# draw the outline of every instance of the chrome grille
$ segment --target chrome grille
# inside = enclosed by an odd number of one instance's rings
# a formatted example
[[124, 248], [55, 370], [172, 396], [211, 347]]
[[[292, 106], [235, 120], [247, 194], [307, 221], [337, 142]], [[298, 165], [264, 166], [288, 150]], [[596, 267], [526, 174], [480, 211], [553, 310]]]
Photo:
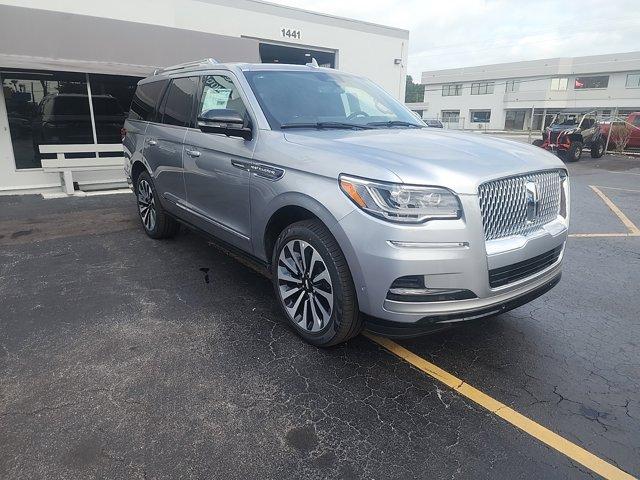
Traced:
[[[479, 200], [486, 240], [497, 239], [513, 235], [526, 234], [538, 229], [543, 225], [555, 219], [559, 213], [561, 198], [561, 179], [559, 170], [534, 172], [518, 176], [509, 177], [488, 182], [481, 184], [479, 188]], [[527, 182], [535, 182], [537, 189], [537, 205], [533, 212], [531, 202], [528, 198], [527, 187]]]

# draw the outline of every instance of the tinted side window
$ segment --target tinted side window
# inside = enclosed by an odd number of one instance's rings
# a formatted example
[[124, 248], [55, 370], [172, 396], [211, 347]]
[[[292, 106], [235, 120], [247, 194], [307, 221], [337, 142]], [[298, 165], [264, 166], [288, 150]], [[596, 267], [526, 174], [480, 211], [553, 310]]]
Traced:
[[179, 126], [189, 126], [191, 123], [191, 117], [195, 96], [197, 91], [198, 81], [198, 77], [189, 77], [185, 78], [179, 78], [172, 81], [167, 91], [161, 112], [162, 123]]
[[215, 109], [230, 109], [238, 112], [241, 116], [245, 117], [247, 112], [246, 108], [239, 94], [238, 90], [229, 77], [222, 75], [209, 75], [203, 77], [203, 88], [199, 108], [197, 112], [199, 116], [208, 110]]
[[169, 80], [162, 80], [158, 81], [150, 82], [138, 86], [133, 99], [129, 116], [130, 119], [150, 121], [153, 121], [155, 116], [155, 110], [158, 104], [158, 101], [168, 81]]

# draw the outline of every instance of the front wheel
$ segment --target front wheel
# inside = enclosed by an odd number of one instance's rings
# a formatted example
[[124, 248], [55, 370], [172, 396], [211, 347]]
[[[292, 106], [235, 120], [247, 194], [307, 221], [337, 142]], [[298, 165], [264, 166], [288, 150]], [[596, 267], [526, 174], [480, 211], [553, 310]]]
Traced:
[[297, 222], [285, 228], [276, 241], [272, 259], [273, 286], [283, 313], [296, 332], [306, 341], [319, 347], [327, 347], [344, 342], [359, 334], [363, 325], [357, 302], [355, 289], [345, 257], [335, 239], [326, 227], [318, 219]]
[[574, 141], [576, 142], [571, 142], [570, 146], [566, 153], [566, 160], [569, 162], [577, 162], [580, 158], [582, 154], [583, 144], [580, 142]]
[[537, 139], [532, 142], [532, 145], [539, 147], [542, 147], [543, 143], [544, 145], [544, 140], [541, 139]]

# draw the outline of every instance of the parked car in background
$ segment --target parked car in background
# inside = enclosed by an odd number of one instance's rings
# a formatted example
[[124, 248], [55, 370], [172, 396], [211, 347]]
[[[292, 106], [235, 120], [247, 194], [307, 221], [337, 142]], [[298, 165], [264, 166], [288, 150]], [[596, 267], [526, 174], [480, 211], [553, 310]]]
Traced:
[[436, 119], [428, 119], [424, 121], [427, 126], [433, 128], [444, 128], [444, 127], [441, 121]]
[[[38, 106], [38, 110], [32, 124], [34, 146], [37, 150], [37, 145], [62, 143], [71, 144], [94, 144], [88, 95], [73, 93], [58, 93], [47, 95], [43, 98]], [[121, 139], [121, 131], [126, 115], [117, 99], [109, 95], [92, 95], [96, 132], [102, 143], [119, 143]]]
[[[615, 120], [614, 125], [628, 125], [630, 128], [630, 134], [628, 142], [626, 146], [628, 148], [640, 148], [640, 112], [633, 112], [627, 116], [624, 122]], [[610, 122], [600, 124], [601, 133], [605, 142], [609, 135], [609, 131], [611, 127], [611, 122]], [[610, 138], [609, 149], [613, 150], [616, 146], [614, 137], [613, 141]]]
[[557, 154], [569, 162], [579, 161], [584, 148], [590, 149], [591, 158], [600, 158], [604, 154], [606, 138], [604, 139], [595, 115], [591, 114], [567, 114], [561, 113], [556, 115], [549, 126], [545, 129], [542, 139], [535, 140], [533, 144]]
[[406, 107], [367, 79], [327, 68], [271, 64], [221, 64], [209, 60], [167, 68], [139, 83], [124, 130], [125, 172], [135, 192], [141, 223], [148, 236], [159, 239], [173, 236], [182, 223], [211, 235], [264, 265], [271, 272], [274, 291], [282, 313], [294, 330], [308, 342], [321, 346], [335, 345], [357, 335], [363, 327], [389, 335], [406, 337], [505, 312], [542, 295], [559, 282], [569, 220], [569, 180], [563, 164], [557, 157], [532, 146], [486, 137], [429, 128]]

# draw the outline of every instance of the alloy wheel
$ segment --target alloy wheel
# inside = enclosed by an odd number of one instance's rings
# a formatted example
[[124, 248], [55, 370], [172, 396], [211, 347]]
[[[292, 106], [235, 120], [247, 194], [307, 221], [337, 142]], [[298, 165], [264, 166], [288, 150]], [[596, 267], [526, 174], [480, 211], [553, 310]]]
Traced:
[[156, 215], [155, 202], [151, 185], [143, 178], [138, 184], [138, 203], [140, 216], [145, 227], [148, 231], [153, 231], [156, 224]]
[[294, 239], [285, 244], [279, 255], [276, 275], [281, 300], [290, 318], [300, 327], [309, 332], [318, 332], [327, 326], [332, 314], [334, 298], [332, 283], [327, 265], [317, 250], [304, 240]]

